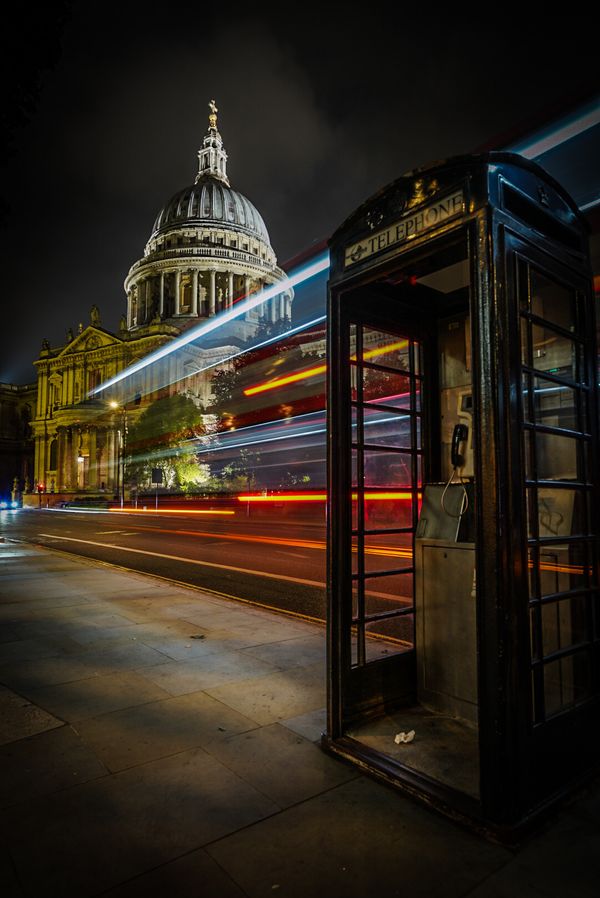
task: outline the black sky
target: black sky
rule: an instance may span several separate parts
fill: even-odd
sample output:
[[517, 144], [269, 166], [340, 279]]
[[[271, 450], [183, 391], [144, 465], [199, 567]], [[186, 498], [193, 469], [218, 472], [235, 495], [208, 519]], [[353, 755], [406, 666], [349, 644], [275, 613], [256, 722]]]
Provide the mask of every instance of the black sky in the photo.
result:
[[412, 167], [476, 148], [590, 93], [598, 84], [594, 28], [581, 16], [521, 20], [505, 5], [494, 20], [418, 11], [419, 4], [388, 3], [328, 6], [310, 2], [271, 10], [262, 4], [155, 4], [74, 1], [23, 7], [12, 27], [12, 43], [5, 53], [2, 156], [3, 337], [0, 382], [31, 382], [42, 338], [61, 346], [67, 328], [88, 323], [90, 306], [99, 305], [104, 326], [114, 330], [125, 307], [123, 281], [131, 264], [140, 257], [158, 211], [173, 193], [193, 181], [197, 167], [196, 153], [207, 127], [207, 101], [214, 97], [219, 108], [219, 126], [229, 157], [228, 172], [232, 186], [246, 195], [262, 212], [280, 263], [328, 236], [352, 209], [383, 185]]

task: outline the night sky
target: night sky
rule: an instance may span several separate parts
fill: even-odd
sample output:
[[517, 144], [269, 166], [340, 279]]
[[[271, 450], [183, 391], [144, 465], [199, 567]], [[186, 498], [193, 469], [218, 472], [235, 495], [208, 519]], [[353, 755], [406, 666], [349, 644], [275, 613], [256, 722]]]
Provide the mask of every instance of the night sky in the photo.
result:
[[2, 228], [3, 269], [1, 382], [23, 383], [35, 380], [34, 365], [43, 338], [62, 346], [67, 328], [88, 323], [90, 306], [99, 305], [103, 327], [114, 330], [125, 307], [123, 281], [131, 264], [141, 257], [157, 213], [175, 191], [193, 182], [197, 169], [197, 151], [207, 128], [208, 100], [216, 98], [232, 187], [246, 195], [263, 215], [280, 264], [326, 238], [356, 206], [381, 186], [413, 167], [492, 143], [501, 144], [503, 136], [536, 124], [598, 88], [595, 30], [581, 17], [520, 21], [503, 5], [496, 22], [404, 11], [404, 4], [331, 5], [307, 3], [277, 6], [272, 14], [262, 3], [184, 4], [108, 2], [47, 3], [38, 11], [26, 4], [13, 20], [11, 48], [4, 55], [2, 119]]

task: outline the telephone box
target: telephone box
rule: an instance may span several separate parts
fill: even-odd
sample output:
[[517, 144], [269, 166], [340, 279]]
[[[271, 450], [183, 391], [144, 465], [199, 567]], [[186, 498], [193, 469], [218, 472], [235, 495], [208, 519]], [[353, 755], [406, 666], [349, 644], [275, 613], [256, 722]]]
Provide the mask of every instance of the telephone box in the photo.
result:
[[512, 153], [493, 153], [452, 159], [402, 176], [358, 208], [332, 236], [329, 295], [328, 438], [328, 728], [323, 747], [451, 816], [502, 839], [513, 839], [597, 764], [600, 754], [600, 607], [598, 603], [598, 493], [597, 340], [586, 225], [571, 197], [538, 166]]

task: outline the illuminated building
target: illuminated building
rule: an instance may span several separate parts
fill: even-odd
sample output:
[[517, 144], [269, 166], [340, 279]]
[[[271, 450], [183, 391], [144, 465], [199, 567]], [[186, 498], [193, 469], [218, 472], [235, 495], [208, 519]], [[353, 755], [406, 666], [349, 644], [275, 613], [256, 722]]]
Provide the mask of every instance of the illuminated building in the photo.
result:
[[30, 475], [33, 458], [33, 449], [30, 433], [30, 424], [36, 399], [35, 384], [17, 385], [0, 383], [0, 501], [12, 498], [13, 493], [20, 493]]
[[231, 356], [256, 332], [261, 318], [274, 323], [291, 317], [293, 290], [283, 284], [280, 292], [214, 331], [201, 345], [191, 344], [171, 355], [167, 368], [149, 364], [135, 381], [95, 394], [98, 387], [138, 361], [174, 341], [190, 327], [230, 310], [238, 300], [284, 281], [262, 217], [250, 201], [230, 186], [227, 174], [227, 156], [217, 125], [217, 108], [211, 100], [208, 130], [198, 154], [199, 165], [194, 184], [178, 191], [159, 212], [142, 258], [134, 263], [125, 280], [127, 306], [116, 334], [102, 327], [98, 307], [92, 307], [89, 325], [80, 324], [75, 336], [69, 328], [64, 346], [51, 347], [45, 339], [37, 362], [37, 399], [32, 421], [35, 457], [32, 488], [42, 484], [50, 504], [75, 493], [112, 495], [123, 490], [123, 458], [127, 429], [147, 404], [159, 395], [182, 391], [203, 407], [210, 402], [210, 379], [219, 360]]

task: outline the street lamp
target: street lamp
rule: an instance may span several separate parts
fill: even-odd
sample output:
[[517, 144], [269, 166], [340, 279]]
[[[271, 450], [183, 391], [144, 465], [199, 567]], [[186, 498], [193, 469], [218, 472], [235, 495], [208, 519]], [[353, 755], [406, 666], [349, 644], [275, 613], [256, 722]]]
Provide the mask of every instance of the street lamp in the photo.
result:
[[125, 406], [121, 407], [117, 401], [112, 400], [108, 403], [113, 410], [120, 410], [121, 414], [121, 428], [117, 430], [118, 436], [117, 482], [117, 491], [120, 501], [120, 507], [124, 508], [125, 488], [125, 454], [127, 431], [127, 411]]

